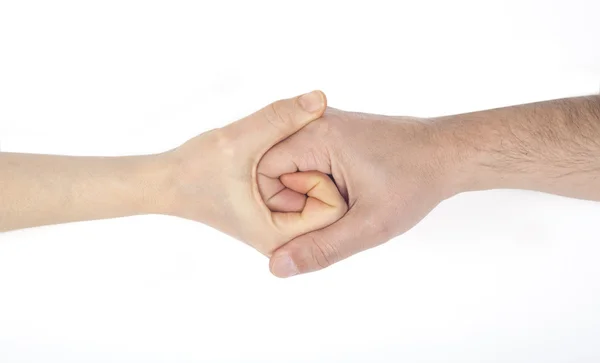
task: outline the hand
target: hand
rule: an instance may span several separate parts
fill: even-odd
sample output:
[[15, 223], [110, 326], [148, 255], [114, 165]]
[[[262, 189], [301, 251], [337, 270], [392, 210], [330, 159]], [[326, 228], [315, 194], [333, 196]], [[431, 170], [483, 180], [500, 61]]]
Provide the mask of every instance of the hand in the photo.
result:
[[347, 210], [347, 206], [334, 184], [327, 175], [313, 171], [298, 173], [281, 173], [280, 178], [282, 184], [295, 195], [293, 210], [288, 212], [271, 212], [263, 202], [256, 181], [256, 167], [263, 154], [273, 146], [322, 115], [326, 106], [325, 96], [320, 92], [316, 91], [306, 95], [276, 102], [245, 118], [220, 129], [209, 131], [190, 140], [178, 148], [164, 154], [168, 164], [173, 166], [169, 198], [170, 202], [165, 213], [203, 222], [247, 243], [268, 257], [277, 248], [295, 237], [326, 226], [338, 220]]
[[415, 118], [403, 118], [353, 113], [328, 108], [322, 118], [308, 125], [288, 139], [278, 144], [266, 153], [258, 165], [258, 177], [259, 187], [270, 209], [280, 211], [295, 210], [301, 203], [303, 196], [278, 184], [277, 178], [286, 174], [298, 171], [315, 170], [332, 175], [340, 191], [348, 203], [349, 209], [343, 218], [328, 227], [298, 237], [276, 251], [271, 258], [270, 265], [273, 274], [282, 277], [318, 270], [366, 249], [379, 245], [411, 228], [441, 201], [454, 193], [454, 184], [450, 184], [454, 154], [446, 147], [451, 145], [433, 123]]

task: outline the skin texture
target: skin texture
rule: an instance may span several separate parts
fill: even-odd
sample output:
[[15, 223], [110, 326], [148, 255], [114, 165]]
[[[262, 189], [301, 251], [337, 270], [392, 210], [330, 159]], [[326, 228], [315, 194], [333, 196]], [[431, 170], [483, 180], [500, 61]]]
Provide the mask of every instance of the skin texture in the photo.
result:
[[596, 187], [600, 174], [600, 96], [593, 96], [550, 101], [430, 119], [371, 115], [327, 109], [325, 96], [319, 91], [308, 95], [275, 102], [254, 114], [227, 126], [195, 137], [174, 150], [155, 155], [107, 158], [0, 153], [0, 231], [50, 224], [152, 213], [169, 214], [205, 223], [241, 240], [270, 257], [270, 269], [276, 276], [285, 277], [321, 269], [361, 251], [379, 245], [411, 228], [443, 200], [466, 191], [504, 188], [529, 189], [571, 197], [600, 201], [600, 189]]
[[326, 106], [326, 99], [322, 92], [316, 91], [306, 95], [276, 102], [245, 118], [220, 129], [212, 130], [193, 138], [174, 150], [155, 155], [106, 158], [0, 153], [0, 231], [43, 225], [151, 213], [168, 214], [205, 223], [245, 242], [267, 256], [292, 238], [326, 226], [338, 220], [347, 211], [347, 206], [333, 182], [327, 175], [314, 171], [282, 175], [280, 179], [285, 187], [304, 196], [293, 212], [271, 212], [263, 202], [256, 181], [256, 167], [263, 154], [273, 146], [322, 115]]
[[346, 112], [329, 108], [321, 118], [277, 145], [265, 154], [258, 167], [260, 189], [263, 196], [277, 193], [281, 196], [264, 200], [271, 210], [296, 210], [301, 202], [302, 196], [277, 184], [278, 175], [297, 171], [316, 170], [331, 175], [350, 208], [345, 216], [330, 226], [298, 237], [276, 251], [271, 258], [270, 267], [275, 276], [284, 277], [318, 270], [366, 249], [379, 245], [409, 230], [443, 200], [465, 191], [505, 188], [526, 189], [585, 199], [600, 200], [600, 190], [596, 187], [600, 175], [600, 97], [592, 96], [537, 103], [431, 119], [392, 117]]

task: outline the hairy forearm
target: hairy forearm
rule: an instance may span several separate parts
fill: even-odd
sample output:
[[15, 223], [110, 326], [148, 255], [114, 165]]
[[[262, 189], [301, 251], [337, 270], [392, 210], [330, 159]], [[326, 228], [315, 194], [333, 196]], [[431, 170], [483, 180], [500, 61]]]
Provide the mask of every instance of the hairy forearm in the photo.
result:
[[82, 157], [28, 154], [0, 153], [0, 231], [4, 231], [36, 226], [87, 220], [111, 218], [138, 214], [155, 213], [163, 208], [161, 194], [161, 190], [166, 181], [165, 171], [157, 156], [97, 157]]
[[458, 183], [457, 191], [478, 190], [501, 188], [529, 189], [583, 199], [600, 200], [600, 189], [597, 185], [600, 175], [600, 96], [589, 96], [528, 104], [446, 117], [436, 120], [454, 146], [457, 163], [455, 176]]

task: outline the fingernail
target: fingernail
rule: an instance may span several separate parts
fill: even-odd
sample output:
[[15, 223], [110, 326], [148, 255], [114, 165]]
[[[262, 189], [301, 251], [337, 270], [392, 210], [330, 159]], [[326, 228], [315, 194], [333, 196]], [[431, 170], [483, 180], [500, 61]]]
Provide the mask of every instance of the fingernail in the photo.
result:
[[311, 113], [317, 111], [321, 109], [323, 105], [323, 101], [320, 92], [316, 91], [311, 92], [303, 95], [299, 97], [299, 103], [304, 110]]
[[288, 254], [284, 253], [275, 258], [272, 269], [273, 272], [276, 276], [285, 278], [293, 276], [299, 273], [297, 266]]

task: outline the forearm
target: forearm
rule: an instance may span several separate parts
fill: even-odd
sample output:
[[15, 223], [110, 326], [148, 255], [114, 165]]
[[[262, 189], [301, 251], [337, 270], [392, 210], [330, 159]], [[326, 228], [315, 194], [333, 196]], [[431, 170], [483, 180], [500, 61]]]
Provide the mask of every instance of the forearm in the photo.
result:
[[158, 156], [96, 157], [81, 157], [27, 154], [0, 153], [0, 231], [68, 222], [109, 218], [148, 213], [156, 213], [164, 208], [164, 200], [161, 196], [167, 179], [164, 165], [159, 162]]
[[591, 96], [549, 101], [446, 117], [437, 120], [440, 127], [453, 145], [456, 162], [455, 178], [457, 182], [457, 191], [479, 190], [501, 188], [528, 189], [584, 199], [600, 200], [600, 189], [596, 183], [600, 178], [600, 96]]

